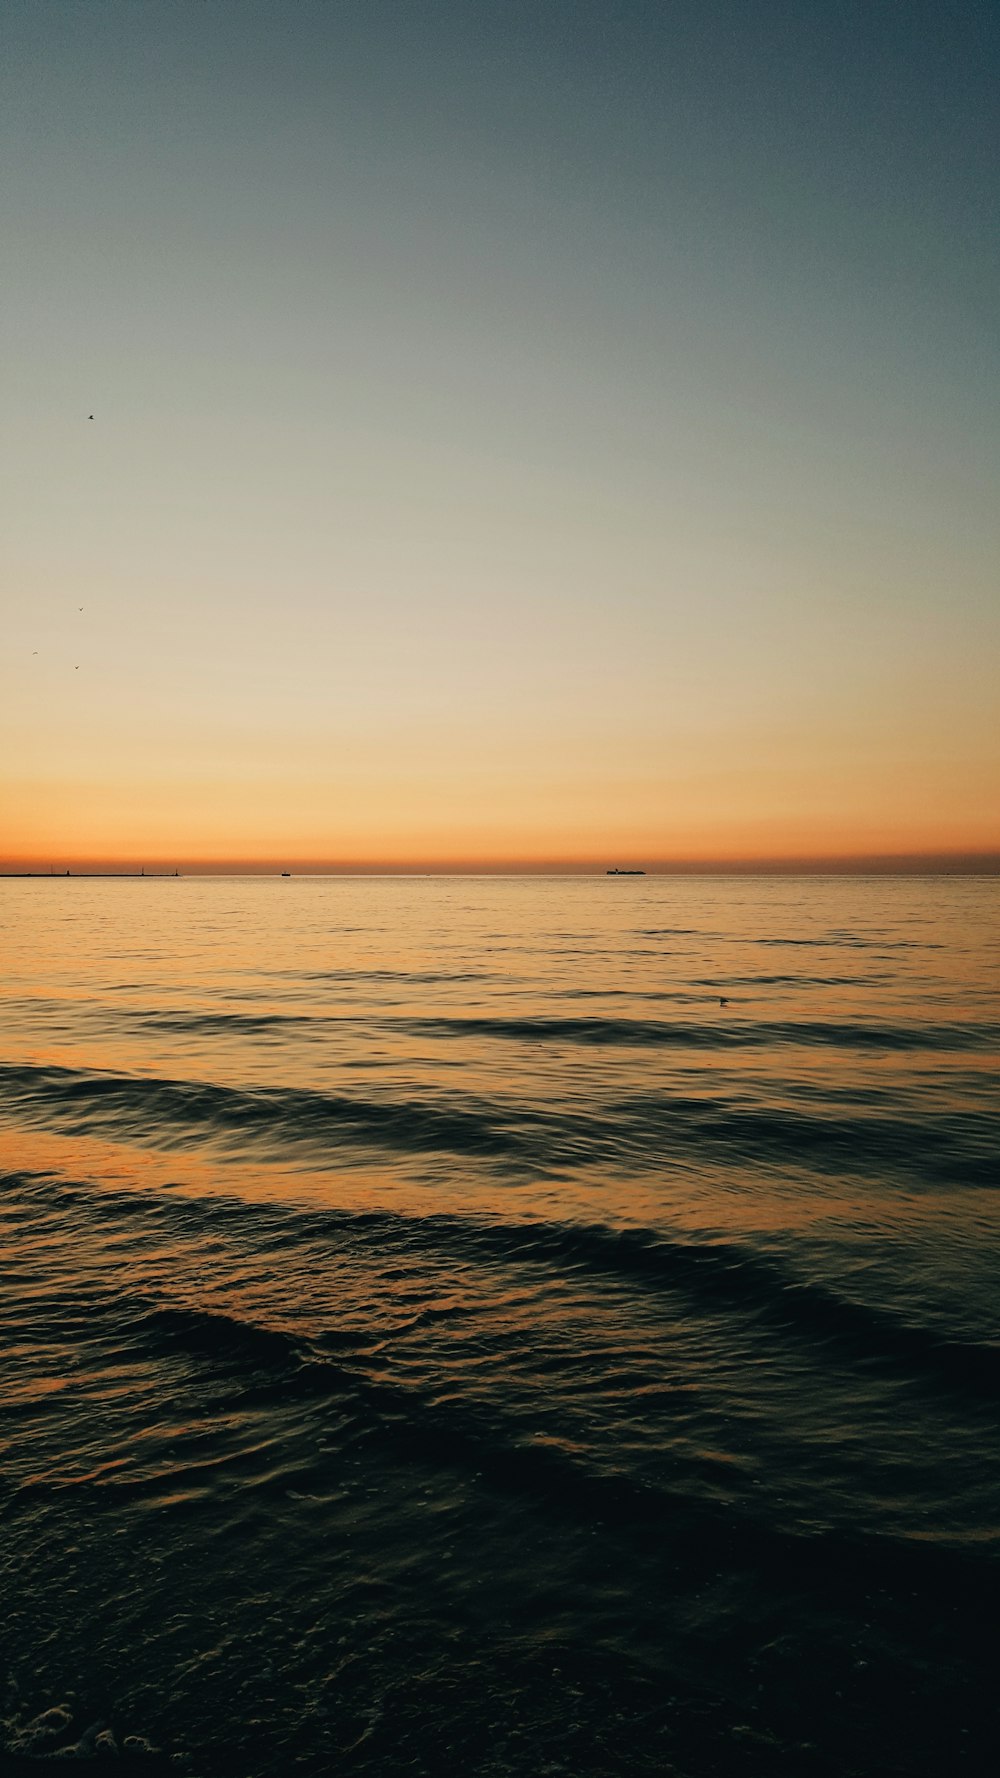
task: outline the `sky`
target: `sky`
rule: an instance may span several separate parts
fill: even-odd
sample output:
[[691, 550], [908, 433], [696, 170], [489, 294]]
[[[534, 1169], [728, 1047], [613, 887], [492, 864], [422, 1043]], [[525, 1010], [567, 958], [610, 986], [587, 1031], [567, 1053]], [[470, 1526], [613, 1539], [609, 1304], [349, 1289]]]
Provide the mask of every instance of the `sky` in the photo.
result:
[[880, 860], [1000, 861], [1000, 597], [997, 95], [1000, 11], [976, 0], [284, 0], [6, 0], [0, 20], [2, 590], [0, 594], [0, 865], [502, 869]]

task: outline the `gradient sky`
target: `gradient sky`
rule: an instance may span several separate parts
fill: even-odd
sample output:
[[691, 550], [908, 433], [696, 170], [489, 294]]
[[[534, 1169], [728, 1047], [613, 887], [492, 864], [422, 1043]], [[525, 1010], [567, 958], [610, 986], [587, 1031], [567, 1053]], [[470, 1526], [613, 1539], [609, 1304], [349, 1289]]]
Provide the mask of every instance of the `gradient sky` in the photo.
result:
[[418, 864], [622, 863], [1000, 849], [998, 382], [1000, 13], [992, 3], [760, 0], [6, 0], [0, 23], [4, 553], [0, 648], [0, 856], [7, 865], [111, 859]]

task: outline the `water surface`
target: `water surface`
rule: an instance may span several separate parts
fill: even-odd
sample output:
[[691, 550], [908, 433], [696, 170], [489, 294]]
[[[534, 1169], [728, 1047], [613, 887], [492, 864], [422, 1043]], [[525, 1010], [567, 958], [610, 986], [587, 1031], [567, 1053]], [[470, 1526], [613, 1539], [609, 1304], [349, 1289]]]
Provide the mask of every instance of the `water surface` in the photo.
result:
[[[191, 1774], [371, 1773], [937, 1774], [991, 1770], [1000, 1447], [997, 1169], [1000, 891], [994, 879], [644, 879], [212, 879], [6, 882], [0, 888], [0, 1238], [4, 1270], [3, 1655], [12, 1679], [6, 1742], [23, 1761], [105, 1723], [191, 1757]], [[37, 1712], [63, 1703], [67, 1714], [28, 1731]]]

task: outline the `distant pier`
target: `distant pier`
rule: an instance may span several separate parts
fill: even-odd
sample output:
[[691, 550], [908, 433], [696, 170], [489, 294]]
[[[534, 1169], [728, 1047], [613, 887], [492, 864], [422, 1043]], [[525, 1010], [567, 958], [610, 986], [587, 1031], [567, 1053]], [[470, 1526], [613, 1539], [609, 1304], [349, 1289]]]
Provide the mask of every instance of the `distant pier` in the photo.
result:
[[156, 880], [180, 878], [181, 872], [146, 872], [142, 869], [138, 872], [87, 872], [64, 870], [66, 871], [25, 872], [0, 872], [0, 879], [22, 879], [65, 881], [68, 877], [74, 880], [145, 879]]

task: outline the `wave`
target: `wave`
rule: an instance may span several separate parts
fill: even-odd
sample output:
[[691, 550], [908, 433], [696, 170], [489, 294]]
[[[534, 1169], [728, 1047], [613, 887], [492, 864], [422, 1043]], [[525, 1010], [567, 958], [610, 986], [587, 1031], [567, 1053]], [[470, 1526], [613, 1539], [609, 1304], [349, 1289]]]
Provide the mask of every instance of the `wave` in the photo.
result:
[[[776, 1253], [759, 1251], [743, 1241], [698, 1239], [651, 1228], [573, 1222], [505, 1221], [442, 1213], [413, 1218], [391, 1210], [319, 1209], [269, 1203], [258, 1205], [225, 1194], [194, 1200], [165, 1194], [95, 1192], [86, 1186], [52, 1176], [21, 1173], [0, 1176], [16, 1194], [49, 1209], [102, 1220], [148, 1222], [157, 1244], [170, 1223], [185, 1242], [209, 1232], [239, 1231], [241, 1251], [248, 1240], [271, 1258], [288, 1250], [339, 1254], [382, 1273], [415, 1260], [492, 1275], [544, 1269], [562, 1282], [621, 1281], [634, 1301], [636, 1290], [679, 1296], [701, 1312], [740, 1311], [811, 1344], [836, 1349], [851, 1360], [897, 1373], [935, 1375], [950, 1388], [994, 1398], [1000, 1385], [1000, 1340], [966, 1337], [950, 1329], [912, 1322], [879, 1301], [867, 1300], [818, 1274], [804, 1275]], [[174, 1342], [189, 1343], [220, 1359], [241, 1359], [252, 1365], [329, 1363], [331, 1349], [362, 1351], [369, 1343], [367, 1331], [290, 1335], [209, 1309], [141, 1304], [141, 1329]]]
[[436, 1150], [454, 1153], [503, 1155], [517, 1146], [510, 1134], [479, 1112], [425, 1102], [350, 1098], [303, 1088], [231, 1088], [214, 1083], [43, 1066], [0, 1064], [0, 1098], [27, 1118], [49, 1115], [82, 1134], [114, 1125], [155, 1145], [182, 1131], [190, 1137], [230, 1137], [245, 1141], [294, 1140], [315, 1145], [346, 1139], [397, 1152]]
[[141, 1309], [135, 1329], [147, 1347], [153, 1349], [173, 1349], [185, 1347], [213, 1360], [231, 1362], [248, 1369], [297, 1367], [309, 1363], [309, 1355], [302, 1345], [283, 1332], [237, 1316], [183, 1305], [153, 1304]]
[[[399, 1016], [378, 1013], [286, 1012], [250, 1012], [206, 1008], [116, 1009], [111, 1020], [148, 1030], [201, 1035], [264, 1036], [292, 1032], [321, 1033], [332, 1028], [396, 1032], [447, 1039], [473, 1037], [530, 1043], [567, 1043], [590, 1046], [725, 1050], [801, 1047], [865, 1051], [1000, 1052], [1000, 1022], [981, 1020], [893, 1023], [874, 1020], [760, 1019], [746, 1016], [735, 986], [802, 985], [800, 978], [777, 975], [704, 983], [716, 1000], [723, 993], [729, 1006], [710, 1020], [559, 1014], [502, 1015], [450, 1014]], [[56, 1000], [21, 1000], [11, 997], [6, 1004], [21, 1010], [65, 1014], [66, 1003]], [[704, 1009], [706, 994], [670, 992], [627, 997], [687, 1003]], [[600, 990], [578, 989], [566, 998], [607, 998]], [[86, 1010], [100, 1014], [99, 1001]]]
[[692, 978], [692, 986], [713, 989], [717, 992], [739, 986], [789, 986], [799, 988], [861, 987], [867, 989], [889, 983], [894, 978], [888, 973], [866, 969], [860, 974], [834, 974], [812, 975], [799, 972], [787, 973], [753, 973], [741, 975], [714, 976], [710, 978]]
[[1000, 1051], [1000, 1025], [981, 1022], [899, 1025], [825, 1021], [780, 1021], [745, 1023], [705, 1023], [609, 1018], [438, 1016], [392, 1021], [395, 1026], [415, 1034], [451, 1037], [479, 1036], [524, 1041], [550, 1041], [647, 1047], [692, 1048], [771, 1047], [778, 1045], [827, 1046], [846, 1049]]
[[790, 1326], [824, 1343], [833, 1340], [865, 1360], [903, 1361], [948, 1372], [963, 1385], [994, 1390], [1000, 1382], [1000, 1344], [959, 1339], [906, 1322], [884, 1308], [846, 1295], [819, 1280], [798, 1277], [778, 1260], [731, 1243], [665, 1239], [661, 1233], [646, 1229], [611, 1230], [598, 1225], [492, 1226], [478, 1235], [523, 1262], [543, 1262], [563, 1272], [577, 1268], [665, 1285], [711, 1305], [747, 1306], [779, 1325]]
[[[89, 1304], [88, 1330], [113, 1332], [116, 1343], [151, 1358], [186, 1352], [213, 1374], [212, 1401], [219, 1405], [219, 1384], [240, 1402], [337, 1404], [342, 1425], [395, 1452], [476, 1475], [490, 1487], [549, 1504], [559, 1515], [605, 1525], [647, 1525], [679, 1547], [670, 1555], [674, 1569], [716, 1563], [723, 1548], [731, 1561], [825, 1568], [874, 1562], [880, 1567], [928, 1565], [928, 1577], [947, 1573], [953, 1562], [967, 1560], [958, 1544], [933, 1546], [868, 1534], [792, 1531], [765, 1519], [751, 1502], [695, 1497], [684, 1471], [651, 1479], [621, 1465], [614, 1454], [549, 1437], [543, 1438], [512, 1414], [454, 1394], [443, 1401], [411, 1377], [402, 1382], [370, 1371], [364, 1335], [308, 1337], [229, 1312], [118, 1295]], [[1000, 1353], [939, 1341], [930, 1352], [906, 1339], [903, 1351], [973, 1388], [979, 1383], [993, 1395]], [[70, 1482], [32, 1478], [21, 1485], [26, 1494], [60, 1492], [67, 1486], [154, 1496], [162, 1493], [163, 1473], [158, 1465], [152, 1473], [89, 1475]], [[254, 1481], [254, 1492], [285, 1496], [293, 1478], [307, 1490], [324, 1485], [322, 1451], [298, 1479], [284, 1465]], [[743, 1261], [723, 1260], [717, 1249], [672, 1249], [689, 1263], [732, 1277], [747, 1276]], [[476, 1238], [487, 1236], [539, 1258], [538, 1231], [508, 1227], [464, 1231]], [[607, 1230], [551, 1230], [563, 1250], [567, 1244], [591, 1258], [606, 1242]], [[647, 1261], [658, 1244], [661, 1262], [665, 1243], [638, 1234], [614, 1243], [616, 1260], [645, 1248]], [[879, 1357], [899, 1357], [899, 1329], [888, 1354], [880, 1346]], [[984, 1545], [973, 1555], [983, 1581]], [[381, 1236], [399, 1219], [381, 1217]], [[873, 1324], [884, 1334], [885, 1317]]]
[[889, 1168], [909, 1183], [921, 1178], [937, 1183], [997, 1185], [996, 1120], [982, 1112], [950, 1106], [938, 1117], [880, 1110], [874, 1093], [833, 1104], [828, 1093], [816, 1101], [826, 1109], [756, 1104], [743, 1098], [697, 1097], [662, 1091], [615, 1098], [563, 1101], [559, 1109], [471, 1097], [365, 1098], [291, 1087], [238, 1088], [209, 1082], [10, 1063], [0, 1065], [0, 1109], [35, 1124], [52, 1124], [84, 1135], [112, 1130], [152, 1147], [176, 1147], [181, 1140], [221, 1143], [241, 1150], [250, 1145], [283, 1157], [288, 1145], [326, 1157], [344, 1147], [413, 1157], [440, 1154], [508, 1163], [537, 1176], [587, 1163], [659, 1168], [695, 1156], [732, 1167], [753, 1163], [868, 1175]]
[[855, 933], [835, 931], [812, 937], [766, 936], [750, 941], [762, 946], [779, 947], [844, 948], [881, 951], [888, 950], [931, 950], [943, 948], [939, 941], [896, 939], [880, 936], [864, 936]]
[[636, 936], [645, 937], [659, 937], [696, 936], [702, 939], [706, 939], [719, 936], [698, 929], [671, 927], [658, 927], [660, 928], [637, 929]]
[[307, 982], [396, 982], [421, 985], [433, 985], [489, 981], [494, 979], [492, 972], [479, 970], [451, 971], [417, 971], [382, 968], [369, 969], [346, 967], [333, 970], [301, 970], [261, 971], [262, 974]]
[[329, 1016], [321, 1018], [309, 1014], [267, 1013], [260, 1014], [208, 1011], [168, 1010], [160, 1012], [135, 1011], [131, 1010], [124, 1016], [151, 1030], [178, 1031], [208, 1034], [232, 1034], [265, 1035], [272, 1031], [279, 1032], [333, 1022]]

